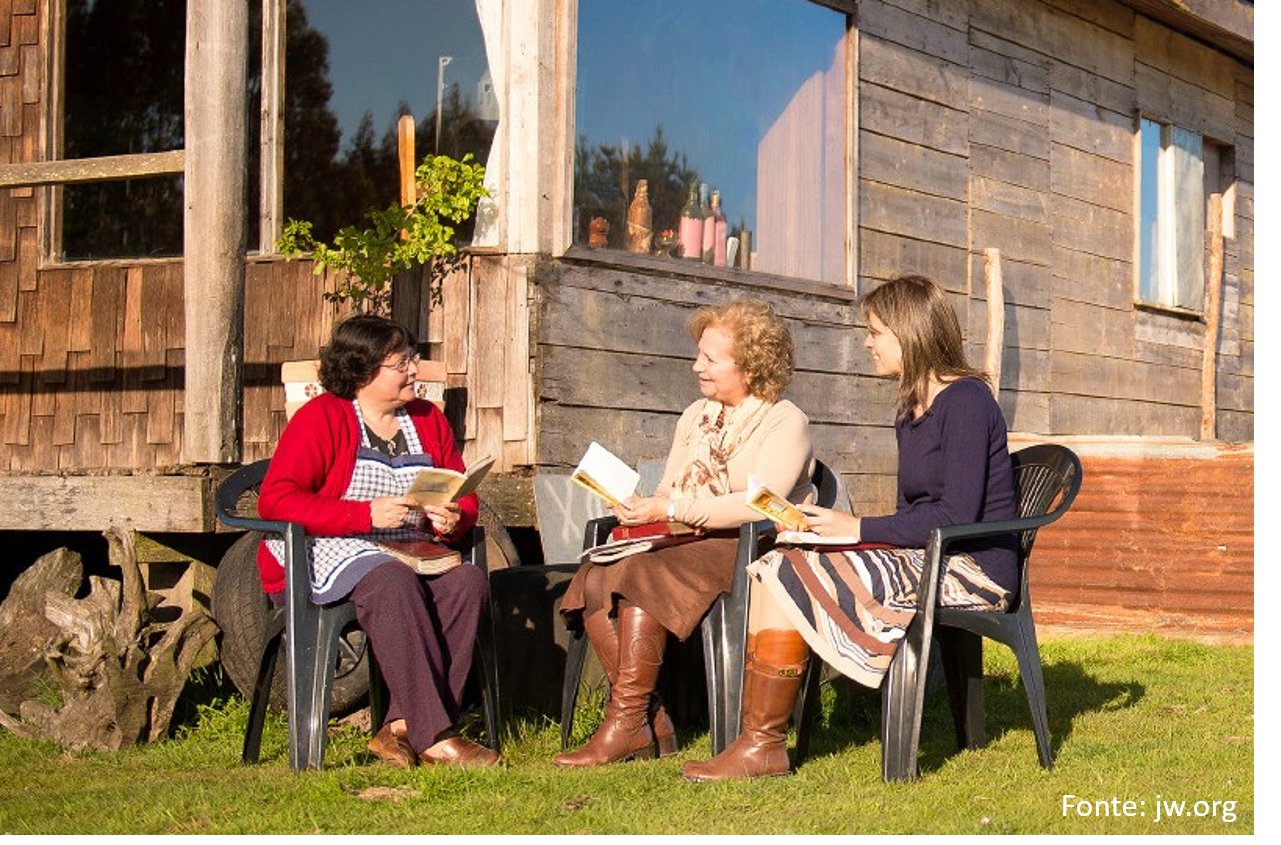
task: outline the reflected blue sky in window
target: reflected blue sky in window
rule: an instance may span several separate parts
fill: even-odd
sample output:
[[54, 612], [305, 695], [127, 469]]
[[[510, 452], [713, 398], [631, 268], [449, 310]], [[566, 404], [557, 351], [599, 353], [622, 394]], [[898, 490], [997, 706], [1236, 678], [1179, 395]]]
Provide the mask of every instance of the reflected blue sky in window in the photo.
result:
[[800, 0], [583, 0], [579, 4], [576, 136], [586, 136], [589, 144], [645, 145], [661, 125], [670, 153], [682, 152], [710, 187], [722, 190], [723, 210], [731, 222], [745, 217], [748, 229], [755, 227], [757, 145], [806, 80], [829, 69], [845, 28], [843, 14]]
[[[843, 14], [800, 0], [580, 0], [578, 27], [578, 67], [575, 137], [586, 135], [589, 144], [645, 144], [661, 125], [671, 153], [681, 152], [711, 187], [721, 190], [726, 217], [754, 227], [758, 143], [806, 80], [829, 69], [844, 30]], [[419, 122], [435, 115], [439, 56], [453, 57], [445, 69], [445, 91], [457, 85], [464, 100], [477, 101], [477, 86], [488, 65], [475, 3], [468, 0], [380, 0], [375, 4], [355, 4], [347, 0], [304, 0], [309, 24], [328, 37], [332, 110], [340, 121], [345, 145], [368, 109], [377, 136], [392, 126], [402, 99]]]
[[417, 122], [435, 115], [437, 100], [439, 56], [452, 56], [444, 72], [445, 92], [457, 84], [462, 100], [476, 103], [476, 87], [487, 67], [483, 38], [474, 2], [463, 0], [379, 0], [375, 3], [354, 3], [350, 0], [304, 0], [308, 23], [327, 37], [329, 44], [330, 79], [334, 92], [329, 105], [339, 120], [345, 144], [367, 110], [372, 112], [374, 132], [379, 136], [395, 122], [399, 102], [406, 101]]

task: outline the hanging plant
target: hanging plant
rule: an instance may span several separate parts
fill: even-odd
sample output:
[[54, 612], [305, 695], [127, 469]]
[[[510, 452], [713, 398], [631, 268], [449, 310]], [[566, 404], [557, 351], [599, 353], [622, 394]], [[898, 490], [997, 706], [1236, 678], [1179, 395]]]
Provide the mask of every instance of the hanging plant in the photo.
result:
[[480, 197], [489, 195], [483, 186], [484, 169], [469, 152], [460, 161], [443, 155], [427, 156], [415, 171], [417, 201], [410, 205], [393, 204], [384, 209], [366, 212], [367, 227], [347, 226], [336, 233], [331, 245], [313, 239], [311, 222], [289, 219], [275, 248], [290, 259], [310, 253], [317, 275], [331, 269], [338, 274], [338, 288], [325, 294], [326, 300], [351, 303], [359, 312], [387, 313], [390, 303], [391, 281], [396, 274], [420, 264], [428, 269], [431, 301], [439, 303], [441, 282], [462, 260], [455, 239], [456, 227], [474, 215]]

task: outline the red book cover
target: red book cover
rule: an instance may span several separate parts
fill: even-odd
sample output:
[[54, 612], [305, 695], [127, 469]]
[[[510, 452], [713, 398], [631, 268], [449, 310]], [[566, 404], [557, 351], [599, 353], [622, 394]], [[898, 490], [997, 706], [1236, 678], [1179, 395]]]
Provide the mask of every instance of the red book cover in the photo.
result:
[[695, 533], [695, 529], [682, 523], [670, 522], [657, 522], [634, 526], [618, 526], [611, 530], [611, 541], [648, 539], [658, 537], [675, 536]]
[[378, 542], [380, 547], [421, 574], [429, 575], [442, 573], [461, 564], [461, 554], [456, 550], [444, 545], [425, 539], [406, 539], [402, 540], [386, 540]]

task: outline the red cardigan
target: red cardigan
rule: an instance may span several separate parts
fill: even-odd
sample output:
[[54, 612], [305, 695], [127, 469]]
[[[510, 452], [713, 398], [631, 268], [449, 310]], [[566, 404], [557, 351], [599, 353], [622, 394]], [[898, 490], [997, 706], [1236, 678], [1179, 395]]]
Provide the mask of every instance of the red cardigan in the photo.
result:
[[[340, 499], [350, 485], [361, 440], [358, 420], [352, 402], [325, 392], [303, 405], [285, 427], [261, 488], [257, 508], [262, 519], [302, 523], [307, 534], [317, 536], [343, 536], [369, 533], [373, 529], [369, 502]], [[406, 404], [423, 449], [437, 466], [465, 472], [465, 466], [443, 413], [432, 403], [416, 399]], [[285, 571], [275, 557], [261, 544], [258, 555], [260, 576], [266, 593], [271, 594], [285, 590]], [[477, 522], [478, 497], [473, 493], [460, 500], [461, 519], [453, 535], [445, 540], [458, 540]]]

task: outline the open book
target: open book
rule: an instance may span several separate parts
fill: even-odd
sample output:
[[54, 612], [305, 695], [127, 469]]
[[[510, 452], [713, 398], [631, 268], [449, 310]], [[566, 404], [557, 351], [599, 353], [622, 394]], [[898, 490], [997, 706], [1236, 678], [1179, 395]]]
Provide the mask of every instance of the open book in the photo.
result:
[[809, 526], [804, 513], [785, 498], [772, 491], [756, 478], [749, 475], [745, 502], [748, 506], [773, 522], [782, 525], [789, 531], [806, 531]]
[[477, 462], [465, 473], [441, 467], [433, 467], [424, 469], [419, 472], [405, 494], [422, 504], [438, 505], [455, 501], [474, 492], [487, 474], [494, 462], [494, 457], [487, 457]]
[[858, 544], [858, 538], [846, 536], [823, 536], [809, 530], [809, 525], [804, 513], [794, 505], [765, 486], [758, 480], [750, 476], [748, 480], [747, 505], [775, 523], [783, 525], [785, 529], [777, 535], [776, 540], [779, 544], [848, 546]]
[[609, 505], [617, 505], [634, 494], [640, 477], [638, 472], [597, 442], [592, 442], [581, 460], [571, 475], [572, 480], [600, 497]]

